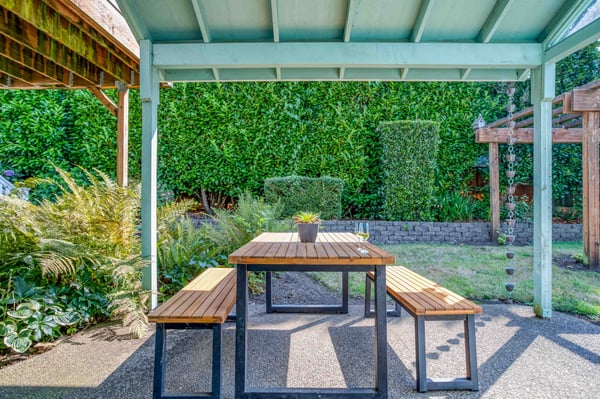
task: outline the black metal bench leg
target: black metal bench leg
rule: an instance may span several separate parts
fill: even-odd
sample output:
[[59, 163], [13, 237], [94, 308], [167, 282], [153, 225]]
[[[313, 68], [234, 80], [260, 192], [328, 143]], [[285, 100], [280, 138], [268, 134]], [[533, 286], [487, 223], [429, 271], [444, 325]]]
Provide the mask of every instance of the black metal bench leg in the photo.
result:
[[346, 314], [348, 313], [349, 293], [349, 272], [345, 271], [343, 272], [342, 273], [342, 313]]
[[474, 320], [476, 316], [471, 314], [466, 316], [464, 323], [465, 331], [465, 341], [466, 363], [467, 379], [471, 380], [473, 392], [478, 390], [478, 374], [476, 350], [476, 341]]
[[221, 344], [222, 342], [222, 324], [215, 324], [213, 328], [213, 344], [212, 351], [213, 349], [212, 370], [212, 393], [214, 399], [221, 399], [221, 394], [222, 368], [221, 366], [222, 360]]
[[415, 316], [415, 335], [416, 357], [416, 370], [417, 390], [420, 392], [427, 392], [427, 384], [426, 361], [425, 327], [425, 316]]
[[371, 310], [371, 294], [372, 286], [373, 282], [365, 272], [365, 299], [364, 316], [366, 317], [370, 317], [374, 314]]
[[266, 272], [265, 273], [265, 293], [266, 309], [266, 313], [273, 313], [273, 309], [272, 288], [272, 272], [268, 271]]
[[166, 358], [165, 360], [166, 346], [166, 331], [165, 324], [160, 323], [156, 325], [155, 342], [155, 356], [154, 369], [153, 392], [153, 399], [162, 399], [164, 392], [165, 372]]

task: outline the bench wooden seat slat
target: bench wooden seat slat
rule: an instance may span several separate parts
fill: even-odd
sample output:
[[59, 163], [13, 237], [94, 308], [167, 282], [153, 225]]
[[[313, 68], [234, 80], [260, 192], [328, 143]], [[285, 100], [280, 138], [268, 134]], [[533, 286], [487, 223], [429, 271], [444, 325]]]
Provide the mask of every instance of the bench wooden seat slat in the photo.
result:
[[[386, 279], [387, 291], [389, 295], [401, 302], [415, 315], [426, 315], [469, 314], [478, 314], [482, 313], [482, 308], [472, 302], [402, 266], [391, 266], [386, 269]], [[374, 274], [369, 271], [369, 277], [373, 280]]]
[[[443, 314], [454, 313], [462, 314], [467, 313], [477, 313], [476, 308], [470, 305], [471, 303], [434, 283], [428, 285], [420, 281], [413, 280], [409, 281], [403, 281], [400, 276], [392, 274], [388, 283], [390, 286], [390, 295], [395, 297], [402, 296], [403, 301], [407, 302], [407, 306], [411, 306], [416, 314], [421, 315]], [[411, 276], [404, 272], [403, 275], [410, 278]]]
[[236, 282], [235, 270], [227, 268], [208, 269], [171, 298], [167, 302], [151, 312], [148, 317], [149, 321], [157, 323], [223, 323], [231, 311], [235, 302]]
[[[450, 304], [452, 308], [466, 310], [470, 310], [476, 313], [481, 313], [481, 307], [469, 301], [457, 294], [431, 281], [420, 275], [405, 268], [392, 271], [392, 272], [398, 280], [402, 276], [412, 282], [417, 286], [429, 290], [428, 293], [435, 294], [439, 296], [443, 300], [447, 308]], [[433, 290], [432, 286], [435, 287]]]
[[[227, 319], [236, 301], [236, 285], [237, 279], [236, 270], [231, 268], [213, 268], [205, 271], [189, 283], [166, 302], [149, 313], [148, 320], [156, 323], [153, 395], [153, 399], [162, 399], [175, 397], [220, 399], [222, 374], [221, 361], [222, 326]], [[187, 328], [204, 329], [212, 329], [213, 333], [212, 354], [212, 375], [211, 392], [201, 393], [165, 394], [164, 390], [166, 355], [167, 348], [166, 339], [168, 329], [189, 329]]]
[[[402, 266], [388, 266], [386, 270], [386, 293], [415, 318], [415, 341], [417, 376], [417, 388], [419, 392], [425, 392], [429, 389], [441, 390], [454, 389], [465, 389], [478, 390], [478, 377], [476, 353], [474, 315], [482, 313], [482, 307], [426, 278]], [[428, 379], [426, 369], [425, 320], [445, 320], [448, 319], [464, 320], [465, 357], [467, 374], [466, 378], [442, 379]], [[367, 272], [367, 279], [365, 309], [365, 314], [370, 315], [370, 299], [371, 285], [375, 278], [374, 272]]]
[[215, 291], [214, 300], [206, 306], [208, 301], [203, 302], [203, 307], [199, 308], [192, 314], [192, 318], [212, 318], [212, 322], [219, 323], [225, 322], [235, 302], [236, 293], [235, 288], [235, 273], [231, 273], [234, 281], [228, 284], [223, 284], [218, 291]]

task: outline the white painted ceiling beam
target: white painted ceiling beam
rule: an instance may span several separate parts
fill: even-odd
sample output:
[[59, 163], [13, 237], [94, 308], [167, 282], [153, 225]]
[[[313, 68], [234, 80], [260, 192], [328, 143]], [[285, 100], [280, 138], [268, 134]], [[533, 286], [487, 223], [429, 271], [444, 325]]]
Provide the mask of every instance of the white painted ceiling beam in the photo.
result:
[[205, 43], [209, 43], [213, 40], [209, 29], [205, 20], [204, 15], [198, 0], [192, 0], [192, 4], [194, 9], [194, 13], [200, 29], [203, 40]]
[[349, 42], [351, 37], [351, 33], [353, 24], [353, 19], [355, 12], [356, 0], [349, 0], [347, 10], [344, 31], [344, 37], [343, 41], [345, 42]]
[[498, 28], [501, 24], [514, 0], [498, 0], [495, 4], [492, 10], [488, 16], [485, 22], [478, 35], [477, 41], [483, 43], [489, 43]]
[[435, 0], [424, 0], [419, 9], [418, 15], [413, 29], [411, 33], [411, 38], [409, 39], [413, 42], [420, 42], [424, 31], [433, 9], [435, 5]]
[[495, 44], [461, 43], [232, 43], [214, 43], [210, 44], [194, 43], [161, 43], [153, 45], [154, 65], [160, 69], [218, 68], [303, 67], [315, 68], [324, 67], [386, 67], [409, 68], [429, 67], [444, 68], [452, 67], [463, 68], [477, 67], [490, 68], [531, 68], [541, 64], [542, 56], [541, 45], [533, 43]]
[[279, 42], [279, 26], [278, 5], [278, 0], [271, 0], [271, 8], [272, 22], [273, 36], [273, 40], [275, 43]]
[[544, 48], [548, 48], [561, 39], [574, 22], [576, 21], [589, 6], [592, 2], [589, 0], [572, 0], [564, 3], [560, 10], [556, 13], [552, 20], [547, 27], [538, 38], [538, 42], [544, 42]]
[[544, 63], [555, 63], [582, 48], [600, 39], [600, 19], [598, 19], [581, 29], [555, 44], [544, 52], [543, 59]]
[[165, 71], [165, 79], [174, 82], [194, 81], [199, 82], [232, 81], [300, 81], [304, 80], [343, 81], [448, 81], [513, 81], [524, 80], [528, 79], [528, 74], [523, 74], [523, 70], [513, 69], [469, 69], [468, 75], [464, 69], [442, 69], [428, 68], [424, 69], [372, 68], [321, 68], [311, 69], [289, 68], [262, 68], [248, 69], [227, 68], [219, 70], [218, 80], [210, 69], [177, 69]]

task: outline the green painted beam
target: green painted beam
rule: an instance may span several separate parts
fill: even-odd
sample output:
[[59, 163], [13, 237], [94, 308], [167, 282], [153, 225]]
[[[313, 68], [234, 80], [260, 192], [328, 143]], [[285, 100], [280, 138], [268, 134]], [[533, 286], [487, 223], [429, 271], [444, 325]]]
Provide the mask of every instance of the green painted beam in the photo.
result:
[[198, 0], [192, 0], [192, 4], [194, 11], [201, 33], [204, 43], [208, 43], [212, 41], [212, 37], [209, 29], [204, 17], [204, 13]]
[[555, 15], [551, 21], [540, 35], [537, 41], [544, 43], [544, 47], [548, 48], [561, 39], [572, 25], [590, 5], [594, 1], [590, 0], [571, 0], [569, 1], [565, 1], [563, 5]]
[[488, 16], [485, 22], [478, 35], [477, 41], [483, 43], [488, 43], [491, 39], [498, 28], [501, 24], [509, 9], [514, 0], [498, 0], [494, 6], [491, 12]]
[[[483, 81], [520, 81], [528, 79], [528, 69], [468, 69], [454, 68], [450, 69], [420, 68], [357, 68], [275, 68], [227, 68], [181, 69], [165, 70], [162, 80], [172, 82], [184, 82], [245, 81], [293, 81], [314, 80], [335, 81], [339, 80], [350, 81], [466, 81], [472, 82]], [[343, 74], [339, 73], [343, 69]]]
[[410, 41], [414, 42], [420, 42], [424, 31], [433, 9], [435, 5], [435, 0], [424, 0], [420, 7], [415, 24], [411, 33]]
[[351, 35], [353, 24], [353, 19], [356, 12], [355, 10], [356, 6], [357, 0], [349, 0], [347, 8], [343, 40], [345, 42], [350, 42]]
[[544, 53], [543, 58], [544, 62], [555, 63], [584, 47], [600, 39], [600, 19], [597, 19], [581, 29], [562, 40], [546, 50]]
[[157, 120], [159, 97], [159, 86], [160, 82], [158, 71], [152, 65], [152, 42], [143, 39], [140, 43], [140, 94], [142, 105], [142, 188], [141, 221], [142, 256], [146, 264], [142, 271], [142, 283], [143, 289], [151, 291], [151, 300], [150, 306], [153, 310], [157, 305], [158, 282], [157, 253], [157, 193], [158, 135]]
[[159, 43], [153, 45], [154, 65], [160, 69], [224, 68], [299, 67], [401, 67], [416, 68], [423, 67], [446, 68], [477, 68], [534, 68], [541, 64], [542, 54], [541, 44], [529, 43], [502, 44], [496, 43], [370, 43], [212, 43], [208, 44], [196, 43]]
[[533, 145], [534, 157], [534, 295], [534, 312], [538, 317], [547, 318], [552, 317], [552, 102], [555, 96], [555, 64], [546, 64], [532, 70], [531, 77], [531, 84], [532, 100], [534, 107], [534, 141]]
[[273, 41], [277, 43], [278, 41], [279, 43], [279, 25], [278, 4], [278, 0], [271, 0], [271, 12], [273, 31]]

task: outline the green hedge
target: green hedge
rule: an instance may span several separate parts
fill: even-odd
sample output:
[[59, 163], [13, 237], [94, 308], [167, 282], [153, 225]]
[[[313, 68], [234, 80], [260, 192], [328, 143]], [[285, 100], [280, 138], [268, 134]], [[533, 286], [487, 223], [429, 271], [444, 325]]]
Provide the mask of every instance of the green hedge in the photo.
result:
[[384, 211], [386, 219], [408, 221], [431, 220], [433, 215], [431, 211], [434, 189], [436, 170], [436, 159], [439, 141], [439, 123], [430, 121], [395, 121], [381, 123], [377, 130], [381, 133], [382, 151], [381, 162], [384, 173], [383, 185], [384, 197]]
[[[159, 109], [159, 184], [177, 194], [199, 198], [201, 191], [218, 196], [239, 196], [245, 189], [262, 196], [264, 179], [290, 175], [337, 177], [344, 181], [342, 200], [343, 217], [366, 218], [383, 218], [381, 147], [376, 128], [384, 120], [432, 120], [440, 123], [440, 145], [437, 159], [436, 192], [442, 200], [450, 190], [469, 193], [477, 158], [487, 155], [488, 145], [475, 143], [471, 124], [480, 112], [487, 122], [506, 116], [506, 83], [416, 82], [234, 82], [228, 83], [177, 83], [173, 88], [161, 90], [161, 105]], [[75, 165], [99, 169], [114, 177], [116, 152], [116, 119], [86, 90], [0, 91], [0, 172], [6, 169], [15, 170], [17, 179], [54, 174], [49, 161], [66, 170], [76, 171]], [[553, 197], [558, 201], [581, 191], [581, 145], [554, 146], [553, 173]], [[557, 64], [557, 94], [600, 77], [600, 58], [593, 44]], [[141, 104], [137, 90], [131, 90], [130, 98], [129, 172], [132, 180], [140, 177], [141, 147]], [[527, 181], [532, 175], [532, 146], [519, 145], [518, 150], [517, 182]], [[528, 82], [518, 82], [515, 98], [518, 110], [530, 105]], [[116, 101], [116, 92], [110, 89], [107, 94]]]
[[265, 198], [268, 202], [275, 203], [279, 201], [283, 207], [282, 216], [286, 217], [290, 217], [298, 212], [309, 212], [318, 213], [322, 219], [337, 219], [341, 217], [342, 213], [342, 205], [341, 201], [344, 182], [340, 179], [329, 177], [312, 178], [301, 176], [286, 176], [286, 177], [266, 179], [264, 185]]

